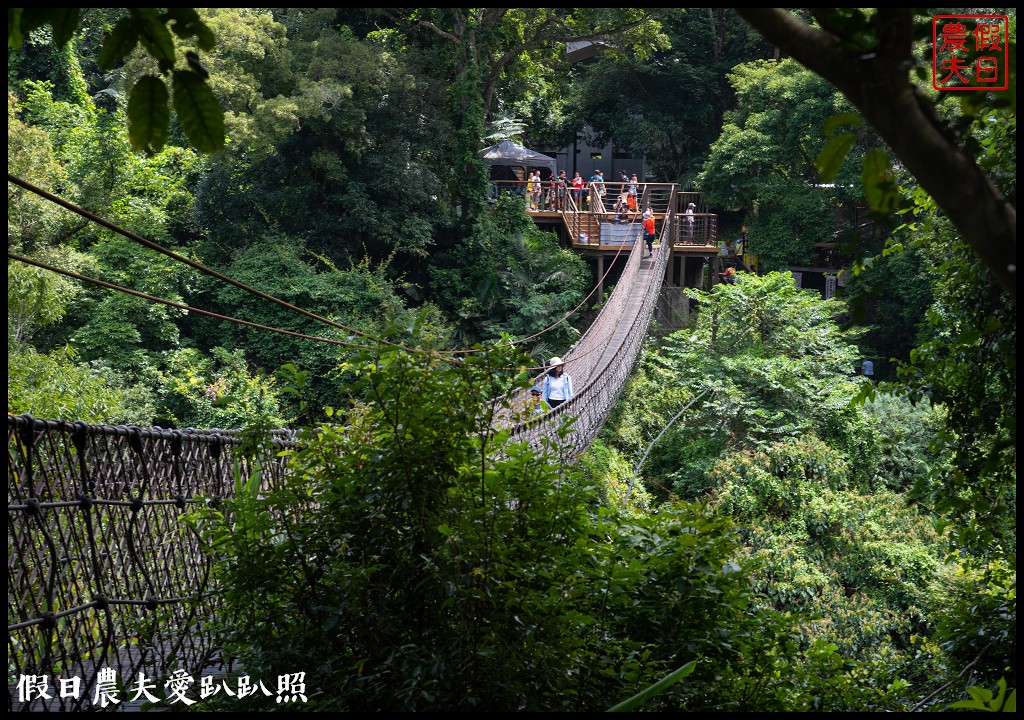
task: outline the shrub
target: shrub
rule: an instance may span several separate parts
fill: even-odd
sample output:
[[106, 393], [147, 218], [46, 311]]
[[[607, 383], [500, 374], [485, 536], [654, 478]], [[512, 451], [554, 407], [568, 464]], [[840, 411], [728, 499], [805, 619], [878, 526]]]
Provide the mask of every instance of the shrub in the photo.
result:
[[[236, 498], [195, 518], [215, 555], [226, 606], [221, 625], [225, 640], [249, 671], [269, 676], [306, 671], [310, 710], [602, 710], [641, 690], [689, 660], [699, 659], [701, 683], [710, 681], [721, 664], [733, 661], [732, 642], [757, 621], [746, 614], [748, 578], [732, 523], [701, 506], [683, 504], [649, 517], [628, 517], [599, 503], [578, 472], [560, 464], [554, 445], [539, 449], [513, 444], [490, 428], [486, 402], [495, 367], [514, 367], [524, 359], [505, 349], [448, 363], [431, 354], [388, 351], [362, 357], [356, 366], [361, 385], [354, 394], [373, 400], [350, 408], [339, 425], [319, 425], [289, 458], [291, 475], [277, 488], [260, 488], [260, 477], [240, 478]], [[700, 686], [682, 682], [651, 704], [652, 709], [684, 705]]]

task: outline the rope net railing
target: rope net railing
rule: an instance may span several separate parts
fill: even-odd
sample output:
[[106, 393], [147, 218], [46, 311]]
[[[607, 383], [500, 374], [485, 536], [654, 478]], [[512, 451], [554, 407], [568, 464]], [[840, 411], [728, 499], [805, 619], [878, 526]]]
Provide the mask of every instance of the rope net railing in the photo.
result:
[[[204, 497], [214, 501], [234, 494], [236, 470], [247, 475], [259, 463], [269, 484], [279, 482], [287, 469], [276, 453], [295, 444], [289, 431], [272, 431], [260, 448], [242, 450], [245, 438], [238, 431], [141, 429], [38, 420], [29, 415], [8, 416], [8, 710], [92, 710], [99, 674], [106, 667], [128, 684], [142, 672], [149, 678], [165, 678], [180, 668], [197, 677], [203, 669], [219, 663], [219, 652], [207, 623], [216, 614], [219, 601], [211, 580], [211, 567], [198, 537], [188, 531], [179, 518]], [[51, 691], [22, 703], [25, 678], [48, 678]], [[80, 682], [78, 695], [61, 696], [54, 686], [58, 677]]]

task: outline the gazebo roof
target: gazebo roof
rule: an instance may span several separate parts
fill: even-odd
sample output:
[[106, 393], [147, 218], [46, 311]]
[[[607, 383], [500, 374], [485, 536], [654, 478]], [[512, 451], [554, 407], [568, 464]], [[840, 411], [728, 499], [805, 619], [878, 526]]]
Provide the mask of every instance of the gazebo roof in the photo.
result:
[[504, 141], [479, 151], [480, 156], [492, 165], [503, 165], [528, 168], [541, 166], [549, 168], [552, 173], [557, 173], [557, 163], [554, 157], [525, 148], [508, 140]]

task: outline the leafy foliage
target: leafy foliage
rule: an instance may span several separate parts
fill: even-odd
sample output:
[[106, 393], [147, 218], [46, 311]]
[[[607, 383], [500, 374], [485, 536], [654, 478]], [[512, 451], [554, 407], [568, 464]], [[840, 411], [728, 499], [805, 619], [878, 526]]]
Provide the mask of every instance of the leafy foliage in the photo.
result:
[[[454, 366], [391, 350], [357, 355], [330, 345], [255, 333], [94, 291], [9, 263], [9, 411], [87, 421], [227, 426], [335, 415], [295, 458], [300, 472], [283, 487], [261, 488], [259, 475], [239, 479], [237, 501], [201, 519], [222, 557], [235, 641], [253, 671], [309, 672], [315, 708], [598, 710], [643, 691], [693, 660], [693, 674], [644, 704], [650, 710], [890, 710], [918, 706], [987, 709], [1015, 707], [1015, 310], [927, 197], [919, 191], [896, 241], [860, 269], [846, 293], [866, 306], [864, 340], [838, 329], [847, 308], [798, 291], [786, 276], [740, 276], [737, 284], [694, 295], [701, 307], [691, 328], [646, 353], [608, 430], [577, 472], [486, 433], [486, 400], [511, 382], [494, 368], [530, 361], [498, 352]], [[701, 183], [714, 204], [745, 216], [754, 250], [770, 268], [804, 259], [814, 242], [857, 235], [834, 208], [865, 195], [877, 209], [891, 209], [896, 186], [877, 140], [848, 114], [848, 104], [795, 62], [734, 65], [772, 52], [728, 9], [558, 8], [248, 9], [213, 10], [89, 9], [79, 30], [77, 9], [13, 9], [8, 29], [24, 41], [9, 51], [9, 171], [274, 294], [363, 331], [430, 346], [532, 336], [562, 319], [587, 291], [586, 269], [511, 204], [484, 213], [479, 141], [493, 115], [524, 118], [524, 136], [555, 146], [584, 124], [645, 150], [656, 174], [689, 183], [712, 147]], [[233, 289], [222, 289], [11, 187], [9, 191], [9, 248], [127, 285], [275, 326], [371, 346], [360, 334], [327, 328]], [[1005, 100], [976, 93], [935, 108], [1013, 208], [1015, 201], [1015, 113]], [[565, 36], [593, 36], [618, 33], [607, 59], [565, 67]], [[566, 324], [521, 346], [541, 357], [562, 352], [576, 333]], [[840, 21], [858, 43], [878, 40], [868, 11], [842, 8]], [[865, 354], [899, 387], [859, 384], [849, 372]], [[640, 452], [692, 401], [653, 449], [622, 510]], [[185, 147], [215, 146], [220, 120], [226, 149], [204, 159]], [[266, 377], [283, 362], [295, 388]], [[896, 375], [884, 358], [907, 361]]]
[[[921, 342], [898, 371], [913, 398], [937, 408], [941, 422], [930, 439], [929, 452], [942, 461], [930, 466], [926, 477], [917, 476], [909, 493], [941, 518], [940, 528], [949, 532], [952, 561], [960, 564], [960, 572], [941, 597], [947, 609], [935, 633], [958, 667], [974, 669], [971, 684], [957, 677], [949, 684], [972, 693], [974, 704], [959, 706], [987, 709], [994, 696], [990, 689], [1005, 679], [1011, 689], [1016, 681], [1015, 628], [1016, 607], [1015, 578], [1016, 536], [1015, 306], [988, 269], [953, 229], [949, 220], [922, 191], [910, 193], [912, 211], [886, 252], [896, 254], [908, 246], [923, 260], [930, 279], [933, 301], [927, 313]], [[980, 151], [979, 158], [1010, 198], [1015, 195], [1015, 145], [1007, 133], [1014, 133], [1015, 117], [994, 103], [992, 107], [976, 107], [963, 124]], [[882, 392], [902, 391], [902, 387], [883, 383]]]
[[873, 358], [876, 378], [883, 380], [895, 380], [897, 363], [909, 361], [911, 351], [919, 342], [927, 309], [932, 301], [932, 290], [927, 263], [920, 250], [907, 246], [900, 252], [885, 251], [864, 259], [848, 280], [843, 296], [850, 308], [851, 321], [866, 330], [858, 342], [864, 357]]
[[333, 344], [273, 334], [233, 324], [209, 323], [208, 342], [228, 347], [243, 346], [258, 368], [271, 373], [284, 364], [294, 364], [311, 373], [312, 379], [305, 391], [305, 400], [316, 408], [327, 406], [340, 407], [347, 404], [352, 376], [343, 369], [351, 351], [346, 345], [365, 345], [368, 337], [377, 337], [391, 323], [403, 328], [412, 327], [420, 317], [422, 336], [430, 335], [435, 342], [443, 345], [447, 336], [447, 326], [437, 311], [427, 306], [418, 311], [407, 309], [382, 266], [374, 267], [367, 261], [343, 270], [337, 268], [324, 258], [310, 257], [293, 244], [269, 236], [263, 244], [237, 253], [227, 272], [228, 276], [306, 311], [329, 319], [351, 330], [334, 327], [307, 317], [231, 285], [221, 284], [212, 292], [218, 305], [242, 320], [337, 341]]
[[922, 403], [915, 405], [905, 398], [897, 395], [877, 395], [872, 401], [865, 404], [864, 408], [877, 422], [880, 450], [879, 460], [872, 485], [876, 487], [884, 487], [900, 492], [908, 490], [914, 485], [925, 481], [934, 468], [942, 464], [940, 457], [929, 447], [944, 419], [942, 409], [929, 407]]
[[[128, 15], [117, 22], [100, 51], [98, 61], [102, 70], [112, 70], [140, 44], [157, 64], [161, 75], [172, 75], [174, 80], [174, 106], [185, 133], [196, 149], [202, 152], [216, 152], [224, 147], [223, 113], [205, 82], [207, 75], [195, 53], [186, 53], [188, 69], [178, 68], [173, 34], [181, 38], [194, 38], [203, 50], [212, 50], [215, 40], [211, 31], [192, 8], [171, 8], [162, 13], [154, 8], [129, 8]], [[170, 116], [167, 107], [169, 95], [162, 78], [150, 75], [136, 83], [130, 92], [128, 115], [132, 145], [137, 150], [159, 152], [167, 141]], [[80, 9], [11, 8], [8, 13], [8, 46], [19, 47], [30, 32], [45, 25], [52, 27], [54, 44], [67, 45], [80, 25]]]
[[[120, 118], [98, 108], [90, 97], [76, 103], [59, 100], [56, 88], [49, 82], [25, 81], [24, 86], [25, 97], [19, 107], [26, 121], [47, 132], [55, 160], [61, 164], [61, 176], [69, 179], [55, 186], [48, 185], [43, 177], [27, 176], [26, 180], [39, 182], [45, 190], [62, 191], [65, 198], [154, 241], [170, 245], [171, 231], [188, 225], [187, 217], [193, 200], [188, 184], [202, 164], [193, 151], [173, 147], [151, 157], [131, 152]], [[98, 227], [64, 215], [64, 226], [44, 239], [47, 245], [66, 243], [71, 232], [77, 233], [75, 239], [83, 250], [99, 236]]]
[[171, 353], [159, 375], [159, 390], [162, 402], [156, 424], [167, 427], [221, 428], [230, 429], [261, 422], [265, 427], [278, 428], [284, 426], [274, 379], [251, 375], [241, 350], [230, 351], [215, 347], [207, 357], [192, 349], [184, 349]]
[[630, 466], [627, 458], [619, 451], [597, 439], [581, 460], [581, 474], [584, 482], [597, 488], [597, 496], [600, 503], [608, 507], [622, 508], [624, 514], [632, 516], [651, 512], [651, 495], [641, 482], [636, 482], [634, 468]]
[[225, 107], [228, 132], [232, 140], [226, 151], [211, 158], [212, 167], [197, 190], [199, 219], [207, 231], [202, 248], [207, 259], [225, 264], [237, 250], [248, 248], [268, 236], [282, 237], [343, 267], [367, 258], [386, 264], [396, 276], [407, 277], [416, 300], [427, 295], [425, 258], [463, 240], [459, 231], [453, 231], [452, 194], [463, 191], [467, 179], [453, 176], [451, 160], [434, 141], [451, 135], [450, 119], [429, 109], [443, 102], [443, 89], [425, 79], [385, 44], [357, 40], [347, 28], [336, 30], [334, 13], [308, 9], [222, 9], [205, 11], [203, 17], [224, 41], [209, 55], [210, 85]]
[[[76, 282], [64, 276], [55, 274], [32, 265], [15, 262], [8, 265], [8, 336], [9, 344], [23, 345], [28, 343], [40, 329], [56, 324], [64, 318], [69, 306], [82, 290]], [[91, 258], [67, 248], [39, 252], [40, 258], [36, 258], [61, 267], [79, 272], [92, 264]]]
[[849, 712], [886, 711], [900, 707], [908, 688], [908, 683], [899, 677], [881, 684], [878, 678], [893, 678], [893, 665], [886, 661], [877, 663], [857, 662], [843, 655], [838, 645], [821, 638], [807, 644], [793, 628], [794, 614], [762, 612], [758, 614], [763, 623], [760, 631], [738, 646], [738, 662], [726, 670], [721, 682], [725, 692], [707, 707], [713, 711], [782, 712], [795, 710], [804, 712], [845, 711]]
[[1001, 679], [998, 683], [998, 693], [994, 694], [990, 691], [984, 688], [975, 687], [969, 688], [971, 700], [958, 701], [949, 705], [949, 709], [969, 709], [979, 711], [998, 711], [1015, 712], [1016, 689], [1011, 690], [1008, 697], [1006, 693], [1007, 687], [1005, 679]]
[[[932, 196], [958, 230], [965, 243], [974, 250], [1004, 291], [1016, 299], [1016, 217], [1013, 199], [992, 184], [997, 176], [977, 160], [979, 145], [968, 129], [981, 107], [1012, 116], [1015, 128], [1015, 62], [1010, 60], [1005, 69], [1009, 91], [967, 93], [961, 103], [942, 103], [958, 93], [935, 92], [929, 85], [929, 69], [936, 56], [927, 39], [934, 39], [935, 17], [926, 9], [894, 8], [833, 8], [812, 11], [813, 21], [798, 18], [782, 8], [738, 8], [738, 12], [784, 52], [835, 85], [891, 147], [900, 164], [912, 172], [915, 183]], [[870, 148], [866, 154], [862, 174], [865, 196], [872, 208], [883, 213], [892, 212], [900, 201], [894, 173], [879, 148]], [[1001, 52], [1015, 58], [1015, 12], [1007, 11], [1008, 39]], [[959, 117], [950, 123], [938, 106], [960, 105]]]
[[[281, 487], [261, 488], [259, 475], [240, 479], [236, 499], [200, 514], [196, 519], [220, 559], [220, 573], [231, 622], [225, 627], [248, 670], [270, 673], [300, 666], [306, 669], [310, 706], [319, 709], [605, 709], [608, 697], [632, 695], [665, 675], [687, 654], [714, 668], [731, 657], [730, 642], [747, 624], [745, 578], [731, 525], [696, 506], [681, 506], [656, 516], [627, 520], [610, 511], [587, 512], [592, 496], [563, 474], [550, 449], [539, 454], [493, 433], [480, 409], [493, 366], [517, 365], [523, 359], [498, 350], [447, 365], [434, 356], [381, 350], [359, 358], [360, 381], [373, 403], [353, 406], [342, 425], [322, 425], [311, 431], [289, 462], [295, 471]], [[652, 703], [651, 710], [682, 703], [694, 688], [675, 686]]]
[[[864, 406], [851, 405], [859, 385], [850, 372], [858, 352], [835, 320], [843, 315], [842, 304], [795, 288], [790, 277], [776, 273], [759, 277], [740, 272], [735, 285], [719, 285], [710, 293], [693, 291], [701, 305], [689, 329], [670, 335], [646, 353], [626, 393], [630, 401], [616, 409], [603, 439], [635, 456], [685, 401], [703, 387], [711, 391], [666, 432], [643, 471], [647, 487], [666, 487], [688, 498], [703, 499], [744, 526], [745, 547], [758, 568], [754, 582], [760, 620], [769, 609], [793, 613], [792, 624], [769, 625], [750, 637], [748, 648], [757, 648], [752, 666], [728, 671], [735, 694], [711, 706], [720, 709], [781, 707], [791, 702], [802, 708], [893, 707], [911, 686], [929, 685], [943, 673], [943, 650], [929, 639], [943, 608], [939, 592], [951, 570], [944, 562], [947, 547], [927, 517], [885, 487], [904, 489], [927, 474], [931, 466], [927, 432], [942, 417], [893, 397]], [[829, 688], [816, 685], [815, 668], [829, 667]], [[786, 691], [768, 692], [765, 677], [772, 677]]]
[[817, 488], [838, 491], [849, 487], [850, 470], [840, 455], [812, 435], [780, 441], [763, 452], [751, 453], [720, 459], [711, 473], [714, 501], [717, 506], [739, 520], [749, 522], [762, 518], [776, 518], [788, 521], [795, 513], [802, 514]]
[[958, 665], [974, 669], [975, 684], [989, 686], [1007, 678], [1014, 683], [1016, 678], [1016, 585], [1015, 568], [996, 558], [983, 568], [963, 567], [943, 589], [939, 599], [945, 610], [937, 625], [935, 637]]
[[833, 448], [838, 449], [854, 472], [849, 482], [866, 487], [871, 481], [878, 452], [876, 431], [861, 411], [848, 407], [857, 387], [849, 375], [857, 350], [848, 340], [855, 336], [840, 329], [835, 319], [843, 310], [838, 300], [822, 301], [819, 294], [795, 288], [791, 276], [774, 273], [761, 277], [741, 272], [735, 285], [718, 285], [711, 293], [689, 290], [700, 302], [699, 314], [691, 328], [669, 335], [661, 347], [646, 353], [626, 396], [637, 399], [617, 409], [606, 437], [614, 444], [640, 452], [682, 406], [704, 389], [710, 393], [661, 440], [662, 449], [652, 451], [645, 473], [651, 484], [668, 487], [691, 498], [701, 488], [700, 476], [678, 464], [702, 452], [699, 464], [705, 467], [722, 455], [766, 448], [784, 438], [814, 433]]
[[[27, 125], [19, 119], [21, 107], [15, 94], [8, 92], [8, 172], [40, 186], [57, 189], [63, 187], [65, 182], [64, 169], [56, 160], [50, 139], [44, 130]], [[60, 230], [64, 224], [64, 219], [58, 209], [51, 203], [19, 187], [10, 187], [8, 194], [8, 224], [9, 250], [17, 252], [30, 252]]]
[[941, 514], [953, 517], [960, 544], [972, 554], [987, 557], [993, 546], [1012, 553], [1015, 547], [1015, 513], [1006, 511], [1015, 507], [1015, 391], [1016, 385], [1015, 348], [1015, 307], [963, 244], [943, 232], [949, 228], [945, 221], [935, 216], [928, 221], [946, 242], [931, 249], [931, 260], [934, 264], [936, 300], [928, 314], [930, 338], [911, 353], [910, 360], [899, 373], [915, 392], [928, 397], [932, 403], [943, 405], [948, 413], [943, 429], [935, 438], [934, 451], [951, 459], [950, 469], [937, 468], [928, 481], [916, 484], [914, 493]]
[[929, 520], [888, 490], [865, 495], [846, 486], [848, 470], [835, 453], [812, 438], [787, 441], [766, 453], [719, 460], [711, 474], [714, 484], [711, 494], [713, 505], [745, 522], [748, 549], [763, 569], [754, 586], [764, 601], [779, 610], [799, 614], [799, 636], [804, 647], [822, 642], [833, 644], [843, 657], [863, 664], [862, 672], [887, 675], [896, 668], [902, 680], [921, 685], [931, 683], [942, 670], [943, 654], [934, 642], [926, 641], [946, 609], [939, 595], [951, 572], [943, 561], [946, 549]]
[[430, 269], [431, 286], [439, 303], [459, 318], [460, 340], [463, 344], [495, 340], [507, 335], [527, 346], [535, 360], [541, 361], [574, 343], [579, 334], [569, 322], [584, 300], [591, 276], [584, 260], [570, 251], [560, 248], [554, 235], [539, 231], [512, 196], [503, 195], [493, 213], [481, 217], [473, 236], [458, 250], [436, 258]]
[[[763, 266], [772, 271], [809, 261], [814, 243], [834, 242], [840, 229], [836, 210], [843, 204], [861, 199], [862, 183], [851, 162], [845, 166], [828, 168], [832, 182], [824, 186], [816, 162], [828, 142], [829, 119], [849, 116], [852, 106], [823, 79], [789, 59], [778, 62], [761, 61], [737, 65], [728, 76], [737, 96], [737, 109], [726, 113], [720, 134], [713, 144], [698, 182], [712, 206], [742, 210], [750, 227], [748, 239]], [[868, 144], [877, 143], [868, 133], [850, 134], [851, 154], [856, 158], [862, 157]]]
[[[180, 342], [180, 329], [174, 320], [183, 316], [185, 312], [129, 295], [100, 289], [87, 292], [76, 305], [75, 314], [86, 321], [72, 334], [73, 341], [87, 359], [105, 361], [118, 370], [140, 371], [157, 363], [156, 353], [177, 348]], [[99, 263], [101, 279], [173, 301], [181, 301], [184, 289], [196, 281], [194, 270], [145, 248], [119, 236], [108, 236], [93, 247], [93, 255]]]
[[12, 349], [9, 343], [8, 354], [8, 413], [17, 415], [26, 413], [49, 420], [83, 421], [89, 423], [150, 425], [155, 411], [152, 396], [142, 387], [126, 388], [115, 374], [79, 363], [76, 352], [70, 347], [56, 349], [48, 354], [40, 354], [30, 347], [16, 346]]

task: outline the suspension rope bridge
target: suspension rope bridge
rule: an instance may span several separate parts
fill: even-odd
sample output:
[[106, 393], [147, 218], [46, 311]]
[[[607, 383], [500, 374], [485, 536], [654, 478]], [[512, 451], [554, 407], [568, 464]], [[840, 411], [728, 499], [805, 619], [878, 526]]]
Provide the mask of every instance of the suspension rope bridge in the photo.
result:
[[[196, 503], [232, 496], [237, 472], [246, 478], [259, 464], [271, 486], [287, 474], [286, 460], [277, 454], [296, 443], [290, 431], [274, 431], [258, 457], [239, 451], [243, 441], [239, 432], [103, 426], [8, 415], [8, 604], [9, 710], [72, 710], [92, 708], [101, 669], [111, 668], [125, 684], [140, 676], [167, 677], [179, 668], [195, 676], [219, 663], [219, 650], [204, 623], [217, 612], [218, 600], [199, 538], [182, 528], [178, 517]], [[646, 257], [639, 230], [614, 290], [593, 324], [563, 357], [577, 390], [572, 398], [548, 413], [524, 421], [510, 408], [525, 405], [525, 395], [507, 398], [495, 421], [509, 430], [511, 442], [558, 443], [563, 457], [578, 458], [596, 438], [635, 367], [665, 276], [675, 218], [671, 211], [664, 220], [656, 254]], [[50, 696], [23, 697], [27, 678], [50, 680]], [[82, 678], [78, 696], [56, 693], [57, 676]], [[577, 419], [561, 437], [557, 431], [570, 416]]]

